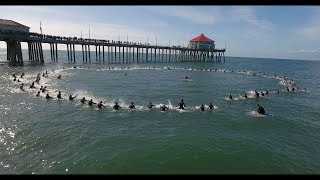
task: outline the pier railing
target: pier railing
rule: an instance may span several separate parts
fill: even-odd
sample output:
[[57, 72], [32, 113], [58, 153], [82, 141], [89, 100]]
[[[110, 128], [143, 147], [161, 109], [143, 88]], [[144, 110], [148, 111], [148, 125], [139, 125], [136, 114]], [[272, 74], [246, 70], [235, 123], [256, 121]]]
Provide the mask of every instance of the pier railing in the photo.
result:
[[[154, 59], [157, 63], [157, 51], [160, 54], [169, 54], [169, 58], [164, 61], [162, 55], [162, 61], [158, 61], [158, 62], [197, 61], [206, 61], [221, 62], [221, 58], [225, 59], [224, 54], [227, 49], [200, 49], [171, 45], [173, 46], [166, 46], [152, 45], [149, 43], [132, 42], [96, 39], [81, 38], [75, 37], [66, 37], [35, 33], [36, 32], [27, 32], [8, 30], [0, 29], [0, 41], [7, 41], [8, 60], [18, 62], [19, 64], [23, 64], [21, 52], [21, 42], [25, 42], [28, 43], [29, 60], [34, 61], [44, 61], [42, 49], [42, 43], [46, 43], [50, 44], [51, 59], [58, 62], [57, 44], [63, 44], [67, 45], [68, 61], [75, 61], [75, 54], [74, 45], [81, 45], [82, 47], [83, 61], [87, 61], [91, 62], [90, 46], [96, 46], [96, 61], [98, 61], [98, 46], [99, 48], [99, 61], [101, 60], [100, 53], [100, 47], [103, 47], [103, 61], [105, 61], [104, 47], [108, 47], [108, 54], [113, 54], [113, 57], [108, 57], [108, 62], [121, 62], [120, 55], [116, 53], [122, 53], [123, 61], [124, 62], [125, 47], [127, 52], [133, 54], [132, 58], [134, 63], [135, 54], [136, 51], [136, 62], [142, 62], [143, 56], [145, 54], [145, 62], [151, 62], [147, 59], [153, 57], [152, 53], [154, 53]], [[175, 52], [174, 53], [173, 61], [171, 61], [171, 51]], [[117, 52], [117, 47], [120, 50]], [[88, 54], [90, 58], [87, 58]], [[151, 51], [149, 55], [147, 54]]]

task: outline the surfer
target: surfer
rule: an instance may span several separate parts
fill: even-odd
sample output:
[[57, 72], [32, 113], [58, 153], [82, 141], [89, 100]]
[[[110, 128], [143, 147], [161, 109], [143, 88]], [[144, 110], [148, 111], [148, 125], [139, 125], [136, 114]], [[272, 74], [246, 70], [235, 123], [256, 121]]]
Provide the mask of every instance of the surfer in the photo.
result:
[[91, 106], [94, 104], [97, 104], [95, 103], [94, 103], [92, 99], [91, 98], [88, 102], [88, 105]]
[[23, 82], [20, 86], [20, 90], [24, 91], [24, 87], [22, 86], [24, 86]]
[[105, 107], [107, 107], [101, 103], [103, 102], [101, 101], [100, 101], [97, 105], [98, 108]]
[[265, 94], [269, 94], [268, 90], [267, 89]]
[[212, 110], [214, 106], [213, 107], [212, 103], [209, 104], [209, 109]]
[[76, 96], [77, 97], [78, 94], [73, 97], [72, 97], [71, 93], [69, 96], [69, 100], [73, 100]]
[[189, 80], [189, 77], [187, 76], [184, 77], [186, 78], [184, 79]]
[[258, 104], [257, 107], [257, 111], [259, 114], [263, 114], [264, 116], [265, 112], [265, 111], [263, 107]]
[[60, 90], [57, 96], [58, 99], [62, 99], [61, 95], [61, 91]]
[[40, 91], [38, 91], [38, 93], [36, 95], [37, 97], [40, 96]]
[[150, 109], [154, 106], [156, 105], [154, 105], [150, 102], [148, 106], [149, 110]]
[[39, 77], [37, 77], [35, 81], [35, 82], [39, 84], [39, 82], [41, 78]]
[[246, 99], [247, 99], [247, 95], [246, 92], [244, 96], [245, 98]]
[[52, 99], [54, 97], [49, 96], [49, 93], [46, 94], [46, 99]]
[[204, 104], [201, 104], [200, 108], [198, 108], [202, 111], [204, 111], [205, 107], [204, 108]]
[[286, 87], [286, 90], [289, 92], [290, 91], [288, 87]]
[[130, 106], [129, 104], [129, 108], [131, 109], [135, 109], [135, 105], [134, 107], [133, 103], [132, 101]]
[[88, 101], [84, 98], [86, 97], [84, 97], [79, 101], [84, 104], [85, 101]]
[[121, 106], [119, 106], [117, 102], [116, 102], [114, 106], [112, 107], [117, 110], [121, 108]]
[[[177, 104], [176, 108], [178, 105], [179, 107], [179, 109], [184, 109], [187, 108], [185, 104], [184, 103], [183, 99], [181, 99], [181, 102]], [[185, 107], [186, 108], [184, 108], [184, 107]]]
[[259, 94], [255, 89], [255, 94], [256, 98], [259, 98]]
[[61, 75], [59, 75], [57, 79], [61, 79]]
[[261, 96], [265, 96], [266, 95], [262, 92], [261, 91]]
[[43, 94], [46, 90], [46, 86], [45, 85], [42, 89]]
[[25, 74], [26, 73], [22, 73], [20, 77], [20, 78], [24, 78], [23, 77]]
[[229, 99], [231, 99], [232, 101], [233, 98], [231, 94], [229, 95]]
[[33, 81], [29, 88], [35, 88], [34, 83]]
[[163, 106], [160, 106], [161, 111], [166, 111], [166, 109], [169, 110], [169, 108], [165, 105], [161, 105]]

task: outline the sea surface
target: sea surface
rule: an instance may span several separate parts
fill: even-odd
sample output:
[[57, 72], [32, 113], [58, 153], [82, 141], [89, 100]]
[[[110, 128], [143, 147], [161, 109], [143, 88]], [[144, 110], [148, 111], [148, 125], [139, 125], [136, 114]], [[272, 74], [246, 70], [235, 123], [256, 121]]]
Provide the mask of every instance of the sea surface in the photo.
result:
[[[320, 61], [314, 61], [256, 58], [226, 57], [225, 62], [219, 63], [208, 62], [150, 63], [96, 63], [93, 50], [91, 63], [82, 63], [82, 52], [76, 52], [76, 63], [67, 63], [67, 51], [59, 51], [59, 62], [50, 61], [50, 51], [44, 51], [45, 63], [41, 65], [31, 64], [26, 59], [24, 67], [13, 67], [6, 63], [6, 49], [0, 49], [0, 174], [319, 174], [320, 167]], [[97, 103], [101, 101], [107, 106], [99, 110], [96, 105], [90, 106], [79, 101], [83, 97]], [[45, 99], [46, 93], [40, 93], [40, 97], [35, 96], [41, 85], [46, 87], [52, 99]], [[202, 112], [198, 109], [202, 103], [207, 107], [211, 102], [215, 109]], [[35, 83], [36, 89], [30, 89], [31, 82], [35, 80], [39, 72], [41, 77], [40, 84]], [[182, 98], [188, 109], [182, 110], [175, 108]], [[266, 115], [256, 114], [257, 104], [265, 108]], [[255, 98], [254, 91], [268, 93], [265, 97]], [[169, 111], [161, 112], [159, 107], [164, 104], [169, 107]], [[117, 101], [122, 108], [118, 111], [111, 108]], [[78, 96], [72, 101], [68, 101], [69, 94]], [[59, 90], [64, 99], [58, 100], [56, 96]], [[147, 106], [150, 101], [156, 106], [150, 110]], [[291, 91], [291, 85], [295, 83], [298, 89]], [[137, 109], [128, 109], [132, 101]], [[23, 50], [24, 60], [28, 57], [27, 50]], [[21, 82], [13, 81], [13, 73]], [[24, 83], [24, 92], [18, 88]], [[284, 76], [288, 79], [287, 83], [291, 80], [291, 84], [285, 83]], [[19, 77], [24, 71], [25, 77]], [[246, 92], [248, 99], [243, 98]], [[42, 76], [46, 70], [48, 75]], [[56, 79], [60, 74], [62, 79]], [[285, 90], [288, 85], [290, 91]], [[231, 94], [233, 99], [228, 99]]]

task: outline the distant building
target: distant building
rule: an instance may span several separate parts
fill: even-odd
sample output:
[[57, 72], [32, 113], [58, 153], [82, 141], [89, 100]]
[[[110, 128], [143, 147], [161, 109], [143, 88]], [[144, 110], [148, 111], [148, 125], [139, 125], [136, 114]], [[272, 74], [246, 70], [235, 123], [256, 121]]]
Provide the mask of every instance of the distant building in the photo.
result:
[[30, 27], [26, 26], [11, 20], [1, 19], [0, 20], [0, 30], [4, 31], [8, 30], [17, 31], [30, 33], [29, 32]]
[[204, 34], [199, 35], [201, 36], [196, 37], [189, 41], [189, 43], [188, 47], [191, 48], [199, 49], [204, 50], [211, 50], [215, 49], [215, 41], [205, 36], [204, 35]]

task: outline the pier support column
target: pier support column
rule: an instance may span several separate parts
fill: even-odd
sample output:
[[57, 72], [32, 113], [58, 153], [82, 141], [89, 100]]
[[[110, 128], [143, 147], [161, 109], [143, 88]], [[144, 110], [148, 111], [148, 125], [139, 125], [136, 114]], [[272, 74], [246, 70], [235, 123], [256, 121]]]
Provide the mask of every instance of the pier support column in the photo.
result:
[[137, 55], [136, 59], [136, 62], [138, 62], [139, 58], [138, 60], [139, 56], [139, 47], [137, 47], [136, 50], [137, 50], [136, 55], [137, 53], [136, 57]]
[[117, 49], [115, 45], [114, 47], [115, 51], [114, 52], [115, 57], [114, 58], [114, 62], [116, 62], [116, 56], [117, 58], [116, 54], [117, 50], [115, 49]]
[[55, 47], [56, 55], [55, 53], [56, 56], [56, 62], [58, 62], [58, 54], [57, 43], [56, 42]]
[[29, 41], [28, 43], [28, 52], [29, 62], [31, 59], [31, 50], [30, 52], [31, 47]]
[[146, 48], [146, 62], [148, 62], [148, 48]]
[[68, 62], [70, 61], [70, 57], [69, 52], [70, 54], [69, 45], [68, 43], [67, 46], [67, 50]]
[[22, 54], [21, 47], [21, 43], [17, 41], [6, 41], [7, 45], [7, 60], [11, 61], [10, 62], [10, 64], [14, 65], [18, 65], [22, 66], [23, 64]]
[[98, 61], [97, 50], [97, 45], [95, 45], [96, 53], [96, 63]]
[[[44, 63], [44, 58], [43, 54], [42, 43], [40, 42], [39, 44], [40, 48], [41, 62]], [[21, 44], [20, 45], [21, 47]]]
[[84, 49], [83, 45], [81, 45], [82, 47], [82, 51], [83, 63], [84, 61]]
[[134, 58], [135, 56], [134, 51], [135, 53], [135, 49], [136, 48], [132, 47], [132, 62], [134, 62]]
[[103, 53], [103, 62], [105, 62], [105, 49], [104, 51], [105, 47], [103, 44], [103, 51], [102, 49]]
[[101, 62], [101, 46], [99, 44], [99, 62]]
[[[124, 62], [124, 56], [125, 58], [124, 54], [125, 50], [124, 52], [124, 46], [123, 46], [122, 50], [122, 54], [123, 64]], [[119, 50], [119, 52], [120, 52], [120, 51]]]
[[87, 45], [84, 45], [85, 53], [85, 58], [87, 64], [88, 56]]
[[90, 45], [88, 45], [89, 58], [89, 63], [91, 63], [91, 58]]
[[75, 44], [73, 44], [73, 60], [75, 63]]

